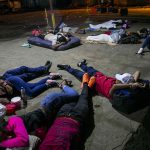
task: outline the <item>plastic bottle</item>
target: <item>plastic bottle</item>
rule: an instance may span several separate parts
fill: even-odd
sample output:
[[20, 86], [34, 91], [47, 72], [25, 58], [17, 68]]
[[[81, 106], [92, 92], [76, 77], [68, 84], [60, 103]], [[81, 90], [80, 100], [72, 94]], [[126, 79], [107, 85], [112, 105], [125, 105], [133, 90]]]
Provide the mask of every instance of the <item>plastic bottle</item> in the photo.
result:
[[22, 104], [22, 108], [26, 108], [27, 106], [27, 96], [24, 88], [22, 86], [21, 89], [21, 94]]

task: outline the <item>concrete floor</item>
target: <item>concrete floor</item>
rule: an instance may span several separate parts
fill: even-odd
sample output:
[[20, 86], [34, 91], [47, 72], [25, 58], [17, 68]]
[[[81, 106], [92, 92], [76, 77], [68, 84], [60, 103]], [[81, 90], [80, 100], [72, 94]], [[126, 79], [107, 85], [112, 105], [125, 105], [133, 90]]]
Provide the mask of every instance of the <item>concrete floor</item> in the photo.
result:
[[[87, 59], [88, 64], [94, 67], [109, 76], [113, 76], [117, 73], [127, 72], [134, 73], [134, 71], [139, 70], [142, 72], [142, 78], [150, 79], [150, 74], [149, 69], [150, 65], [150, 52], [146, 52], [144, 56], [139, 56], [134, 53], [140, 48], [140, 44], [130, 45], [132, 44], [124, 45], [120, 45], [112, 46], [105, 44], [90, 44], [84, 43], [80, 46], [66, 51], [61, 51], [57, 52], [48, 49], [35, 46], [29, 48], [21, 47], [22, 44], [25, 43], [30, 33], [25, 31], [24, 34], [10, 38], [9, 37], [1, 38], [0, 43], [0, 72], [2, 73], [9, 69], [23, 65], [34, 67], [39, 66], [45, 64], [46, 60], [52, 61], [53, 63], [51, 70], [53, 72], [60, 72], [63, 76], [65, 78], [71, 79], [73, 82], [74, 88], [80, 92], [80, 82], [73, 77], [73, 76], [62, 70], [58, 70], [56, 66], [60, 63], [65, 63], [77, 68], [77, 62], [83, 59], [83, 58]], [[94, 118], [95, 126], [91, 134], [87, 140], [85, 144], [85, 150], [111, 150], [122, 143], [122, 145], [115, 149], [122, 150], [125, 144], [128, 140], [132, 134], [131, 134], [126, 138], [127, 134], [134, 131], [138, 128], [140, 122], [143, 118], [147, 110], [146, 108], [130, 115], [124, 115], [118, 112], [114, 109], [106, 98], [99, 96], [93, 97]], [[45, 95], [49, 92], [55, 91], [59, 91], [58, 87], [46, 91], [40, 95], [33, 99], [28, 102], [28, 106], [26, 110], [19, 111], [18, 113], [24, 113], [36, 109], [39, 105], [39, 103]], [[129, 30], [134, 31], [141, 29], [143, 27], [150, 27], [150, 24], [139, 20], [139, 22], [133, 23]], [[76, 35], [82, 38], [87, 35]], [[7, 33], [8, 37], [9, 35], [8, 31]], [[40, 79], [34, 80], [36, 81]]]

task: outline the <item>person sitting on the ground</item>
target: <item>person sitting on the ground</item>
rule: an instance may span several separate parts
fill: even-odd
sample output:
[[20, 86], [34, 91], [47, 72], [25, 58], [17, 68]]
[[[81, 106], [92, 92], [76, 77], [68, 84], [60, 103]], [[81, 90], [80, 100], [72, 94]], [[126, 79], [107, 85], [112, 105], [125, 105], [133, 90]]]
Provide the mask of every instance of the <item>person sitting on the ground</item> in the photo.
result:
[[150, 34], [144, 41], [140, 49], [138, 50], [137, 54], [142, 54], [144, 50], [146, 47], [150, 50]]
[[12, 116], [8, 118], [7, 122], [4, 118], [6, 112], [6, 108], [4, 105], [0, 104], [0, 148], [8, 148], [27, 147], [29, 144], [29, 139], [28, 134], [34, 134], [42, 139], [43, 139], [46, 133], [46, 130], [50, 124], [50, 123], [54, 117], [54, 112], [58, 113], [57, 112], [62, 105], [78, 100], [79, 96], [78, 92], [66, 85], [70, 85], [70, 81], [64, 80], [60, 85], [63, 91], [59, 92], [54, 92], [50, 93], [41, 101], [41, 105], [38, 109], [21, 116]]
[[80, 97], [79, 95], [79, 97], [77, 102], [74, 102], [66, 104], [63, 105], [58, 112], [55, 120], [51, 127], [50, 127], [44, 140], [41, 145], [40, 144], [39, 150], [71, 150], [75, 149], [76, 150], [79, 148], [81, 140], [81, 132], [85, 123], [85, 121], [89, 116], [89, 104], [88, 106], [89, 97], [88, 92], [89, 94], [88, 88], [93, 86], [95, 81], [95, 77], [93, 77], [89, 78], [89, 75], [87, 73], [83, 75], [83, 81], [82, 79], [83, 87]]
[[[0, 82], [0, 97], [3, 98], [7, 98], [9, 99], [15, 96], [19, 96], [21, 91], [21, 88], [24, 88], [27, 96], [32, 98], [40, 94], [46, 90], [51, 87], [57, 86], [57, 81], [53, 79], [61, 78], [61, 75], [58, 73], [53, 73], [49, 72], [49, 70], [52, 64], [50, 61], [47, 61], [45, 65], [46, 66], [42, 66], [35, 68], [31, 68], [24, 66], [22, 66], [18, 68], [6, 71], [1, 77]], [[49, 75], [49, 76], [35, 83], [28, 83], [28, 81], [32, 80], [38, 77], [42, 76], [43, 75]]]
[[[84, 60], [76, 64], [84, 71], [81, 71], [77, 69], [72, 68], [70, 65], [63, 64], [59, 64], [56, 66], [60, 69], [66, 70], [67, 71], [76, 77], [81, 81], [83, 73], [86, 72], [91, 76], [95, 75], [94, 76], [96, 77], [95, 88], [94, 88], [97, 94], [101, 94], [109, 99], [112, 99], [112, 96], [115, 90], [120, 89], [124, 89], [135, 88], [139, 87], [140, 88], [144, 88], [146, 84], [142, 85], [136, 81], [138, 80], [140, 76], [140, 72], [138, 71], [137, 71], [132, 75], [128, 73], [120, 74], [116, 74], [115, 79], [114, 77], [110, 77], [105, 75], [99, 71], [90, 66], [89, 68], [87, 65], [86, 60]], [[145, 82], [147, 82], [146, 80]]]

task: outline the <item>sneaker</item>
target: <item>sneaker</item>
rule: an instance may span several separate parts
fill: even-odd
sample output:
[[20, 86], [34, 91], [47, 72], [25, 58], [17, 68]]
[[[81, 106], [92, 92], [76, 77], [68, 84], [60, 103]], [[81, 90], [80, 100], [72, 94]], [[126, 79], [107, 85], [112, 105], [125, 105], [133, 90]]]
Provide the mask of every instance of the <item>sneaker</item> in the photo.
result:
[[137, 53], [138, 54], [142, 54], [143, 52], [143, 48], [140, 48]]
[[59, 73], [50, 73], [49, 76], [50, 79], [54, 80], [62, 78], [62, 75]]
[[87, 62], [86, 64], [86, 59], [81, 60], [83, 61], [77, 63], [77, 66], [80, 67], [81, 67], [81, 65], [85, 64], [86, 66]]
[[50, 61], [46, 61], [45, 66], [47, 67], [47, 71], [48, 73], [52, 65], [52, 62]]
[[90, 78], [88, 74], [89, 73], [85, 73], [82, 78], [81, 89], [83, 87], [83, 83], [88, 83]]
[[62, 64], [58, 64], [57, 67], [62, 70], [66, 70], [69, 66], [70, 68], [70, 65]]
[[89, 81], [88, 86], [91, 88], [94, 86], [96, 79], [94, 76], [92, 76]]

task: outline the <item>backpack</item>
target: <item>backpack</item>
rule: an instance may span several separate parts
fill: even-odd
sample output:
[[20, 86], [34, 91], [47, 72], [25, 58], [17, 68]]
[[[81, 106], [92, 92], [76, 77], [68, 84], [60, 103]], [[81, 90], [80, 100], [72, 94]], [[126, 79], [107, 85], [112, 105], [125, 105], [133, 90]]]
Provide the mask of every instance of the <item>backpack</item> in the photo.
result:
[[119, 41], [118, 43], [121, 44], [136, 44], [140, 43], [139, 38], [137, 35], [133, 34], [134, 35], [129, 35], [125, 37], [122, 37]]
[[112, 98], [112, 105], [115, 109], [124, 113], [129, 114], [134, 112], [145, 107], [146, 106], [150, 104], [149, 100], [150, 96], [150, 90], [145, 88], [144, 89], [138, 88], [134, 89], [126, 89], [116, 90], [113, 95]]

